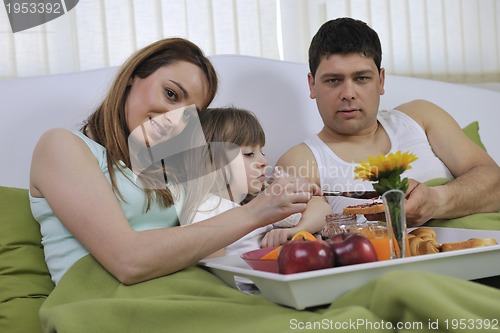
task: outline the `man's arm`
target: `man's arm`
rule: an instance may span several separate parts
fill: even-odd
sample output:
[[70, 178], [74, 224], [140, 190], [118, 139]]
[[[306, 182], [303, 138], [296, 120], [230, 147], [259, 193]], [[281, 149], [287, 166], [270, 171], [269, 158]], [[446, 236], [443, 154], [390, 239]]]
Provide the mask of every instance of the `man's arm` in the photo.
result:
[[453, 218], [483, 212], [492, 212], [500, 210], [500, 169], [496, 162], [483, 150], [468, 138], [454, 119], [446, 112], [436, 105], [427, 101], [417, 100], [402, 105], [395, 108], [408, 115], [421, 125], [425, 132], [432, 148], [436, 155], [443, 161], [456, 179], [444, 185], [431, 188], [412, 180], [407, 193], [407, 200], [406, 208], [409, 225], [420, 225], [432, 218]]

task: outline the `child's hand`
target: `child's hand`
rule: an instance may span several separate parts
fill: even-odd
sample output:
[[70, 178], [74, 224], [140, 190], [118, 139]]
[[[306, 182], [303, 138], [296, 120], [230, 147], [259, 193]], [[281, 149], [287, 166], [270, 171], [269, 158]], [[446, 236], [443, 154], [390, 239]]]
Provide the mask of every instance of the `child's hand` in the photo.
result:
[[260, 245], [262, 248], [269, 247], [273, 247], [278, 246], [283, 244], [293, 237], [297, 230], [294, 228], [276, 228], [278, 229], [273, 229], [265, 234], [262, 240]]

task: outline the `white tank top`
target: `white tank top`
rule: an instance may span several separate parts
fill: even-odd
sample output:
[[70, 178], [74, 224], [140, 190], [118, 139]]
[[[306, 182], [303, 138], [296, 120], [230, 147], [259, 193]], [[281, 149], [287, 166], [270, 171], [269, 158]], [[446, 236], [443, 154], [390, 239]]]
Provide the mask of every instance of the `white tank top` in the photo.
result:
[[[410, 152], [416, 155], [418, 159], [411, 164], [412, 168], [404, 172], [402, 176], [414, 179], [423, 182], [436, 178], [454, 178], [448, 168], [434, 153], [423, 130], [415, 121], [405, 114], [396, 110], [387, 111], [383, 110], [378, 113], [378, 120], [388, 135], [391, 145], [390, 152], [394, 153], [398, 151]], [[354, 168], [359, 165], [359, 161], [347, 162], [338, 157], [318, 136], [308, 137], [304, 142], [312, 152], [315, 158], [319, 171], [320, 185], [323, 190], [334, 191], [351, 191], [374, 190], [371, 182], [354, 179]], [[353, 199], [341, 197], [326, 197], [335, 213], [341, 213], [344, 207], [361, 203], [367, 200]]]

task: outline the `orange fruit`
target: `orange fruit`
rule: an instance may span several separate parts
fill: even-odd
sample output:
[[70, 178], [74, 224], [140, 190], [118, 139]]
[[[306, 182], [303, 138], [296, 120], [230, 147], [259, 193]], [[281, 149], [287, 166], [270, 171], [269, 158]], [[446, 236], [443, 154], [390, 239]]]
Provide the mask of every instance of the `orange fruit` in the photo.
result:
[[317, 240], [315, 236], [309, 232], [305, 230], [299, 230], [292, 238], [292, 240], [302, 239], [311, 241], [315, 241]]
[[278, 259], [279, 251], [281, 250], [281, 246], [278, 246], [277, 248], [269, 252], [260, 258], [260, 259], [265, 260], [276, 260]]
[[[301, 230], [294, 234], [294, 235], [291, 240], [303, 239], [304, 240], [311, 241], [315, 241], [317, 240], [315, 236], [309, 232], [304, 230]], [[269, 252], [260, 258], [262, 260], [277, 260], [280, 251], [282, 246], [278, 246], [277, 248]]]

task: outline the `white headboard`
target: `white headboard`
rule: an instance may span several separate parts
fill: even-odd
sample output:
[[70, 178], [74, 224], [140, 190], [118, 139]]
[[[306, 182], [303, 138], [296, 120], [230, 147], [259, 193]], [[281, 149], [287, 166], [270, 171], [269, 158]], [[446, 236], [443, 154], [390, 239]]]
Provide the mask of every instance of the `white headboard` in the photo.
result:
[[[0, 185], [27, 188], [29, 183], [29, 170], [32, 151], [41, 134], [49, 128], [58, 127], [77, 129], [81, 123], [102, 99], [115, 73], [116, 67], [69, 74], [0, 80], [0, 108], [3, 118], [0, 124], [0, 156], [1, 160]], [[219, 93], [211, 106], [232, 105], [248, 109], [256, 114], [266, 131], [267, 143], [265, 149], [271, 164], [288, 148], [300, 142], [307, 136], [320, 131], [322, 124], [314, 101], [310, 99], [307, 83], [308, 65], [246, 56], [228, 55], [211, 56], [220, 78]], [[427, 99], [443, 107], [455, 117], [460, 125], [464, 126], [475, 120], [479, 120], [482, 139], [493, 158], [500, 163], [500, 147], [497, 143], [497, 128], [500, 123], [500, 93], [465, 86], [406, 77], [386, 76], [386, 94], [382, 97], [381, 108], [390, 108], [413, 99]]]

